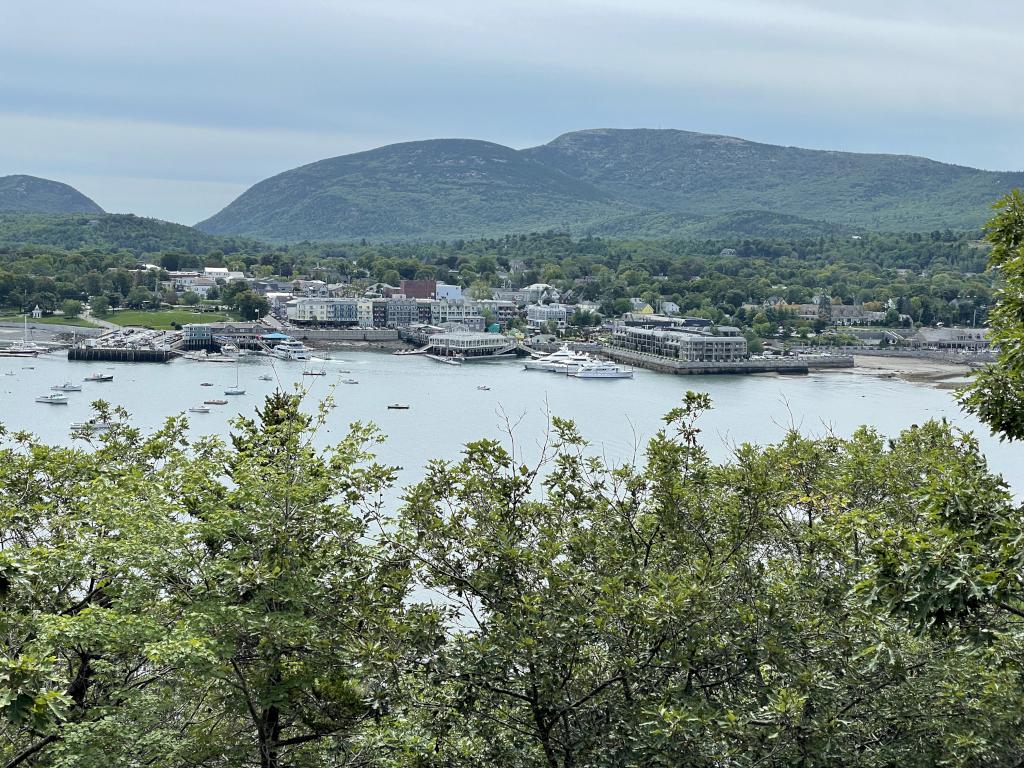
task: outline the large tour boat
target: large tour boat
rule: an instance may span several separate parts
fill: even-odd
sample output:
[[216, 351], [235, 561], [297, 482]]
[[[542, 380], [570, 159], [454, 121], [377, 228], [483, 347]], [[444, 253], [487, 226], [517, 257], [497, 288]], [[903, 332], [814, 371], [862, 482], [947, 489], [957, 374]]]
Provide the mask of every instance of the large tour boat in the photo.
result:
[[624, 368], [609, 361], [594, 361], [581, 367], [571, 375], [576, 378], [585, 379], [632, 379], [634, 374], [632, 370]]
[[312, 350], [299, 341], [295, 340], [289, 340], [276, 345], [273, 349], [273, 354], [277, 357], [284, 360], [310, 360]]

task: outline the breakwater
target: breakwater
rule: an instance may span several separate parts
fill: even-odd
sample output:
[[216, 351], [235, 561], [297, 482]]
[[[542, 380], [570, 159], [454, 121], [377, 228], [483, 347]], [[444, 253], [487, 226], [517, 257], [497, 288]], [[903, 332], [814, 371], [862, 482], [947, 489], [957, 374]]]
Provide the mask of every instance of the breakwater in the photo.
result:
[[783, 357], [776, 359], [762, 358], [728, 362], [690, 362], [648, 354], [606, 345], [602, 347], [601, 354], [613, 361], [660, 372], [681, 375], [712, 375], [768, 373], [797, 374], [806, 373], [813, 369], [853, 368], [854, 364], [853, 356], [811, 357]]

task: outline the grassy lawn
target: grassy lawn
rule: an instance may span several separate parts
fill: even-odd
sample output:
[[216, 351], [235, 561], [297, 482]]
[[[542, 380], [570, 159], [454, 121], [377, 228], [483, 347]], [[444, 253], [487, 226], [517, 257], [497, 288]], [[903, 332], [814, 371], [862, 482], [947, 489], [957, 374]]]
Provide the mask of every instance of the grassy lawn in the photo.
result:
[[[97, 326], [81, 318], [68, 318], [61, 316], [44, 316], [37, 319], [29, 317], [28, 321], [29, 325], [36, 324], [46, 324], [85, 327], [93, 328]], [[12, 322], [23, 323], [24, 315], [0, 315], [0, 321], [5, 322]]]
[[123, 326], [135, 326], [158, 330], [168, 330], [172, 328], [172, 323], [176, 323], [180, 326], [188, 323], [203, 323], [227, 321], [238, 319], [231, 314], [216, 312], [198, 312], [182, 309], [171, 309], [154, 311], [136, 311], [130, 310], [112, 311], [102, 319]]

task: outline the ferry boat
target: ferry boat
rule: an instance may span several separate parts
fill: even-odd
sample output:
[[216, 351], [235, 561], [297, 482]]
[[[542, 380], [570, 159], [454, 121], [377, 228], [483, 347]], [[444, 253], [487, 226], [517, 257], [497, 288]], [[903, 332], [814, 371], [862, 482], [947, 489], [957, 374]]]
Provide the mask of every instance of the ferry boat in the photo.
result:
[[54, 392], [50, 394], [41, 396], [35, 398], [35, 402], [50, 404], [67, 404], [68, 400], [67, 396], [61, 393]]
[[58, 385], [51, 386], [51, 391], [66, 392], [78, 392], [82, 391], [82, 386], [68, 381]]
[[620, 379], [633, 378], [633, 371], [622, 367], [610, 361], [594, 361], [581, 367], [570, 375], [576, 378], [585, 379]]
[[311, 357], [311, 349], [305, 346], [302, 342], [295, 340], [289, 340], [276, 345], [273, 349], [273, 354], [277, 357], [284, 360], [309, 360]]
[[89, 382], [109, 382], [113, 381], [114, 377], [112, 374], [104, 374], [99, 372], [95, 372], [83, 380]]
[[523, 366], [527, 370], [541, 370], [551, 372], [572, 374], [584, 364], [592, 363], [593, 359], [587, 354], [575, 352], [569, 349], [567, 345], [563, 345], [558, 351], [542, 357], [526, 361]]

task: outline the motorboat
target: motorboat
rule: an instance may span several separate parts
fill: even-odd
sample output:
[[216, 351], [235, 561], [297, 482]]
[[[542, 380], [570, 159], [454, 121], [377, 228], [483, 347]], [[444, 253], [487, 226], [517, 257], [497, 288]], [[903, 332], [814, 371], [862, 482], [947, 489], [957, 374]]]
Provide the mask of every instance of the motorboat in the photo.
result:
[[586, 354], [575, 352], [569, 349], [568, 345], [564, 345], [554, 353], [538, 358], [529, 360], [524, 363], [525, 370], [540, 370], [559, 373], [570, 374], [575, 373], [582, 365], [593, 362], [593, 358]]
[[206, 405], [224, 405], [228, 403], [228, 400], [222, 399], [207, 399], [202, 402]]
[[266, 381], [273, 381], [274, 377], [270, 375], [266, 374], [259, 376], [259, 380]]
[[46, 395], [40, 396], [35, 398], [35, 402], [50, 404], [67, 404], [68, 400], [67, 396], [61, 393], [54, 392]]
[[78, 392], [82, 391], [82, 386], [73, 383], [69, 381], [62, 383], [62, 384], [51, 386], [50, 390], [62, 392]]
[[290, 340], [277, 344], [273, 349], [273, 354], [280, 359], [287, 360], [310, 360], [312, 350], [299, 341], [295, 340]]
[[189, 408], [188, 411], [194, 413], [210, 413], [211, 409], [205, 405], [197, 405]]
[[410, 409], [410, 405], [398, 404], [390, 404], [386, 407], [390, 410], [406, 410]]
[[208, 382], [204, 382], [200, 384], [200, 386], [205, 387], [212, 387], [213, 385], [212, 383]]
[[483, 391], [490, 391], [490, 387], [486, 385], [479, 385], [478, 384], [477, 389]]
[[115, 377], [111, 374], [106, 374], [98, 372], [95, 372], [83, 380], [87, 382], [112, 382]]
[[349, 378], [350, 379], [343, 379], [342, 383], [351, 385], [358, 384], [358, 380], [353, 379]]
[[596, 361], [581, 367], [571, 374], [573, 377], [583, 379], [620, 379], [633, 378], [633, 371], [622, 367], [610, 361]]
[[70, 425], [72, 432], [81, 432], [104, 431], [113, 426], [113, 422], [105, 421], [97, 418], [93, 418], [83, 422], [75, 422]]

